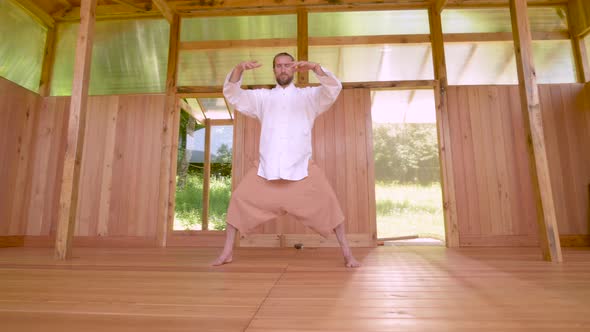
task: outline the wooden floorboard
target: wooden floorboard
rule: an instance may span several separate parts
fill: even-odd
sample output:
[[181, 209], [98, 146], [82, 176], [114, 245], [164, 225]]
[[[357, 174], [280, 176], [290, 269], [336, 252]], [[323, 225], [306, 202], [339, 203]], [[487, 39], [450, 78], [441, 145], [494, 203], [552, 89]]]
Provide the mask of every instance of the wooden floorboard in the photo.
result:
[[233, 264], [215, 268], [208, 266], [218, 252], [217, 248], [123, 249], [76, 248], [73, 260], [54, 261], [52, 248], [0, 248], [0, 320], [3, 331], [58, 331], [245, 331], [249, 332], [298, 331], [589, 331], [590, 324], [590, 248], [565, 249], [563, 265], [541, 261], [540, 250], [535, 248], [462, 248], [391, 246], [355, 250], [364, 265], [359, 269], [345, 269], [337, 248], [274, 249], [237, 248]]

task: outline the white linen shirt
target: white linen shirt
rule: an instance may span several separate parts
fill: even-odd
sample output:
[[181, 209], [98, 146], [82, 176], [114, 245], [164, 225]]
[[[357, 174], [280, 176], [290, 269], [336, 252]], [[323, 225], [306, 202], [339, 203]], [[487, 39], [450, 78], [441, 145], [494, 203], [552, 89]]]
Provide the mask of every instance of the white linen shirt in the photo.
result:
[[224, 84], [223, 93], [228, 101], [236, 110], [249, 117], [257, 118], [261, 124], [261, 132], [259, 149], [260, 153], [260, 161], [257, 175], [269, 180], [283, 179], [288, 180], [300, 180], [308, 176], [308, 164], [312, 154], [312, 143], [311, 134], [315, 118], [330, 108], [337, 98], [342, 88], [340, 81], [330, 72], [322, 67], [327, 76], [316, 75], [321, 84], [320, 86], [299, 88], [292, 83], [285, 88], [277, 84], [273, 89], [264, 89], [246, 90], [241, 88], [241, 80], [235, 83], [229, 82], [231, 71], [227, 76]]

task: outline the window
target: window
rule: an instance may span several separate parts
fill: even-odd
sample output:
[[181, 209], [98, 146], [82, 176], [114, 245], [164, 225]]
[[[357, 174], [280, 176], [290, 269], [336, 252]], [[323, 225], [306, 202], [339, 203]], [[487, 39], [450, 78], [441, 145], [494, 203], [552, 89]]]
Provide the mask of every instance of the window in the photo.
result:
[[39, 91], [40, 80], [47, 32], [45, 28], [40, 25], [24, 11], [17, 7], [9, 1], [0, 1], [0, 34], [2, 38], [0, 45], [0, 76], [12, 81], [32, 91], [37, 92]]
[[[134, 20], [113, 20], [96, 22], [91, 71], [89, 94], [94, 95], [137, 93], [153, 93], [164, 92], [167, 75], [167, 70], [169, 35], [169, 25], [164, 19], [138, 19]], [[79, 23], [59, 23], [57, 31], [57, 38], [55, 62], [51, 91], [52, 95], [60, 96], [71, 94], [72, 87], [75, 53]]]
[[[510, 13], [509, 8], [493, 8], [489, 9], [445, 9], [442, 14], [443, 32], [445, 36], [445, 52], [449, 84], [456, 85], [479, 84], [517, 84], [518, 82]], [[565, 7], [529, 7], [528, 13], [531, 26], [533, 41], [533, 61], [537, 73], [538, 83], [570, 83], [576, 81], [575, 63], [569, 35]], [[457, 34], [469, 34], [468, 36]]]

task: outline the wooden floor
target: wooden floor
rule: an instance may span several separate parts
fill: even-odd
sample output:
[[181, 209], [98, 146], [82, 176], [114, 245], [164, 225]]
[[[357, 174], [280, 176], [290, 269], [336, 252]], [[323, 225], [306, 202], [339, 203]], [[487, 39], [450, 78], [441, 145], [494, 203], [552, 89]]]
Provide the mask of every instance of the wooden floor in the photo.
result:
[[354, 270], [344, 269], [337, 249], [238, 249], [232, 264], [213, 269], [207, 265], [215, 256], [217, 249], [200, 248], [150, 249], [75, 249], [73, 260], [64, 262], [54, 261], [52, 249], [24, 248], [0, 248], [0, 331], [21, 331], [108, 331], [368, 331], [590, 331], [590, 249], [569, 249], [564, 252], [565, 263], [559, 265], [541, 261], [539, 249], [502, 249], [486, 248], [448, 249], [441, 247], [417, 247], [401, 246], [355, 250], [364, 267]]

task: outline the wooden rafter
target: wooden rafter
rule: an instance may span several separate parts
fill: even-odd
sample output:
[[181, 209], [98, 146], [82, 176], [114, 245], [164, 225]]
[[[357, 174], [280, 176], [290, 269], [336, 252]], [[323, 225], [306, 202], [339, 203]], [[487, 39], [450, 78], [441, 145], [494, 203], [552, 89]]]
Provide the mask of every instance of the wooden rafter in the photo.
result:
[[180, 99], [179, 102], [181, 109], [185, 110], [187, 112], [200, 123], [204, 123], [205, 118], [203, 116], [202, 112], [200, 112], [194, 108], [187, 102], [183, 99]]
[[38, 22], [42, 25], [48, 28], [53, 28], [55, 25], [55, 20], [50, 14], [46, 12], [32, 1], [30, 0], [10, 0], [16, 5], [20, 7]]
[[152, 0], [155, 6], [160, 12], [168, 22], [172, 22], [172, 20], [174, 13], [173, 11], [165, 0]]
[[145, 11], [151, 9], [146, 7], [149, 7], [145, 5], [140, 5], [129, 0], [110, 0], [113, 2], [129, 7], [133, 9], [136, 9], [141, 11]]
[[532, 52], [532, 44], [529, 21], [527, 14], [527, 5], [526, 0], [510, 0], [510, 7], [520, 93], [521, 109], [527, 141], [532, 143], [527, 145], [533, 185], [535, 193], [541, 249], [545, 260], [557, 262], [562, 262], [562, 255], [556, 217], [555, 207], [545, 141], [539, 96], [539, 89], [537, 84]]
[[[117, 5], [102, 5], [97, 7], [96, 12], [96, 20], [107, 19], [133, 18], [152, 17], [160, 17], [161, 15], [157, 8], [145, 9], [130, 8], [128, 5], [115, 4]], [[80, 7], [73, 7], [68, 11], [59, 11], [53, 15], [53, 18], [58, 21], [80, 21]]]

